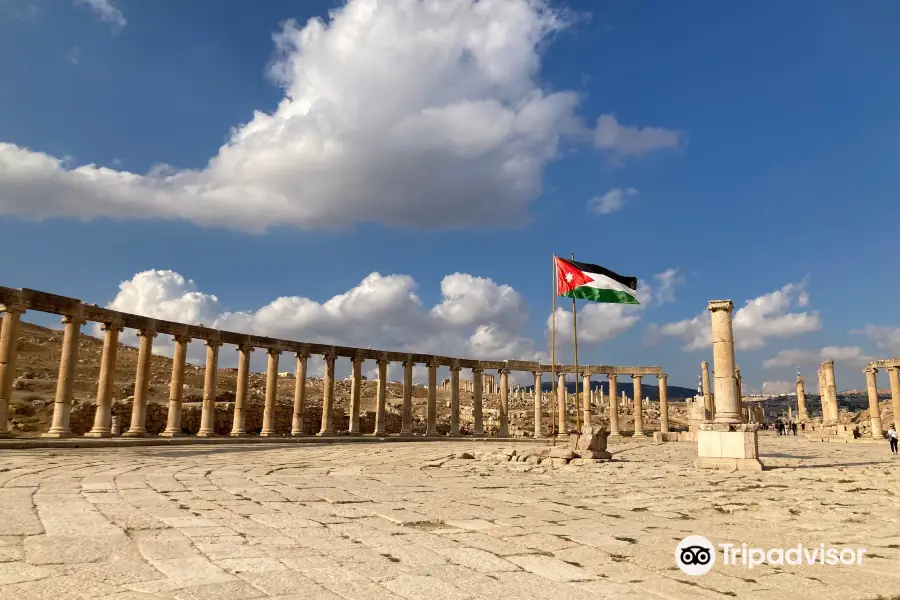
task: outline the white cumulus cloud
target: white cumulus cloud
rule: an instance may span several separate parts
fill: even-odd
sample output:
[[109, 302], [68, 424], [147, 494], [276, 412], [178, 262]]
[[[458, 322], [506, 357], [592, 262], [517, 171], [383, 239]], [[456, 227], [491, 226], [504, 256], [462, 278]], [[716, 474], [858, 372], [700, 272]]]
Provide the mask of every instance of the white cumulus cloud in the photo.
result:
[[868, 338], [876, 347], [889, 353], [892, 357], [900, 355], [900, 327], [886, 326], [879, 326], [868, 324], [863, 329], [850, 331], [853, 334], [862, 335]]
[[621, 211], [625, 207], [626, 199], [638, 196], [638, 191], [634, 188], [630, 187], [628, 188], [616, 188], [609, 191], [601, 196], [591, 198], [588, 202], [588, 211], [599, 216]]
[[114, 30], [118, 30], [126, 26], [127, 22], [122, 11], [114, 5], [113, 0], [74, 0], [74, 4], [88, 7], [95, 15], [100, 20], [111, 24]]
[[797, 367], [809, 365], [817, 365], [826, 360], [847, 361], [855, 364], [868, 362], [871, 358], [864, 354], [862, 349], [858, 346], [850, 347], [825, 347], [818, 350], [786, 349], [780, 351], [763, 362], [763, 368], [768, 369], [773, 369], [789, 367]]
[[594, 135], [594, 144], [598, 149], [610, 151], [621, 157], [643, 155], [658, 149], [671, 149], [678, 148], [682, 140], [681, 132], [658, 127], [648, 127], [624, 126], [620, 124], [615, 114], [604, 114], [598, 118]]
[[[804, 288], [805, 282], [786, 285], [778, 290], [747, 301], [744, 306], [737, 309], [733, 315], [734, 342], [737, 349], [755, 349], [764, 347], [769, 338], [786, 338], [821, 329], [821, 321], [817, 312], [790, 312], [792, 308], [808, 306], [809, 298]], [[658, 334], [681, 337], [686, 341], [685, 350], [698, 350], [712, 346], [710, 313], [704, 311], [694, 318], [666, 324], [658, 328]]]
[[789, 381], [766, 381], [762, 383], [761, 391], [765, 394], [778, 395], [788, 394], [796, 392], [796, 383]]

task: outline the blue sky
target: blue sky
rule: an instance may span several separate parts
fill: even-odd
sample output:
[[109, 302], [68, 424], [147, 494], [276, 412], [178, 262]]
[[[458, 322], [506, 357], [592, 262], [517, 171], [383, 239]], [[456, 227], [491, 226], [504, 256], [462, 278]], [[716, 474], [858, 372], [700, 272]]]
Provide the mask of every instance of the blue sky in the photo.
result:
[[[281, 1], [0, 0], [0, 183], [0, 235], [8, 249], [0, 270], [2, 286], [37, 288], [134, 311], [304, 339], [316, 338], [489, 358], [545, 352], [553, 252], [637, 276], [650, 287], [649, 303], [637, 313], [596, 306], [579, 319], [581, 362], [663, 365], [675, 385], [694, 386], [700, 360], [710, 359], [701, 316], [709, 299], [732, 298], [739, 309], [756, 297], [773, 310], [750, 310], [735, 334], [745, 387], [778, 389], [801, 367], [813, 390], [817, 361], [836, 356], [839, 388], [862, 387], [865, 357], [900, 354], [895, 267], [900, 145], [900, 4], [886, 1], [765, 3], [555, 2], [556, 22], [523, 1], [473, 7], [453, 1], [454, 14], [434, 15], [413, 2], [393, 1], [332, 23], [327, 14], [342, 3]], [[461, 42], [422, 42], [423, 24], [442, 25], [447, 21], [462, 38], [489, 40], [465, 56], [431, 70], [426, 59]], [[589, 208], [591, 199], [633, 188], [621, 208], [604, 214]], [[300, 49], [309, 18], [323, 18], [319, 37]], [[515, 133], [496, 134], [493, 128], [511, 114], [517, 116]], [[371, 273], [409, 276], [356, 288]], [[422, 313], [405, 319], [406, 301], [414, 289]], [[359, 305], [349, 302], [319, 303], [360, 288]], [[442, 297], [441, 281], [455, 272], [492, 280], [456, 278]], [[231, 132], [254, 119], [254, 110], [274, 117], [259, 117], [237, 142]], [[393, 5], [410, 5], [406, 21], [386, 14]], [[328, 98], [303, 115], [303, 98]], [[298, 299], [261, 311], [280, 296]], [[281, 81], [270, 76], [272, 64], [283, 66]], [[105, 171], [71, 171], [92, 163]], [[294, 106], [278, 108], [288, 90]], [[272, 38], [283, 31], [280, 53]]]

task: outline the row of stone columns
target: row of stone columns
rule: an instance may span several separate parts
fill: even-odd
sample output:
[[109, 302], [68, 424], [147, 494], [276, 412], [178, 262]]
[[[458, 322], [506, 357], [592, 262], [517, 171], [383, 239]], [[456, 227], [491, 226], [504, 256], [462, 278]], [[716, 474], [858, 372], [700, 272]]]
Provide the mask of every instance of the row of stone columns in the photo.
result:
[[[877, 377], [878, 369], [873, 366], [868, 366], [864, 371], [866, 377], [869, 405], [871, 432], [872, 437], [878, 439], [882, 438], [884, 434], [883, 425], [880, 415], [880, 408], [878, 398], [878, 394]], [[888, 372], [890, 385], [893, 412], [895, 421], [894, 426], [898, 425], [897, 420], [900, 419], [900, 367], [896, 366], [889, 366], [885, 368]]]

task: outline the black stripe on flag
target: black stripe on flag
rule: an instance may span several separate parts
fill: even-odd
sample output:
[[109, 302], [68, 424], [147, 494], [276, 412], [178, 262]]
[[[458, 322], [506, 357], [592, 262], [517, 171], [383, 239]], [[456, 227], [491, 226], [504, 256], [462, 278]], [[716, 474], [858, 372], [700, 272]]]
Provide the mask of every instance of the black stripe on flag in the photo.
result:
[[631, 289], [636, 291], [637, 287], [637, 278], [621, 275], [596, 264], [578, 262], [574, 260], [566, 259], [561, 259], [582, 271], [594, 273], [606, 276], [614, 280]]

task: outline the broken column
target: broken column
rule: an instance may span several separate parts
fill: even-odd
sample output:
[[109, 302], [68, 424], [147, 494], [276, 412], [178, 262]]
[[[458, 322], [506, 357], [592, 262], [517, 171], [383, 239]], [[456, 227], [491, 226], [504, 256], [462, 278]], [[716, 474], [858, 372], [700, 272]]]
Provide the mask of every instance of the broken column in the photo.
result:
[[709, 301], [708, 307], [711, 317], [715, 379], [715, 419], [713, 423], [701, 423], [698, 433], [698, 456], [695, 466], [701, 468], [760, 471], [764, 467], [758, 456], [757, 424], [742, 424], [738, 403], [735, 376], [733, 328], [732, 321], [733, 303], [729, 300]]
[[828, 423], [835, 425], [839, 423], [839, 409], [837, 401], [834, 368], [834, 360], [827, 360], [822, 363], [823, 369], [825, 390], [825, 396], [829, 410]]
[[714, 401], [710, 387], [710, 382], [709, 365], [707, 361], [701, 361], [702, 381], [702, 391], [704, 402], [705, 418], [707, 422], [712, 422], [715, 417], [715, 406]]
[[864, 371], [866, 378], [869, 406], [871, 430], [871, 436], [875, 439], [882, 439], [884, 436], [880, 414], [880, 408], [878, 398], [877, 380], [876, 377], [878, 370], [874, 367], [870, 365]]
[[798, 374], [796, 382], [796, 390], [798, 406], [798, 420], [803, 421], [809, 419], [806, 404], [806, 398], [803, 378]]
[[891, 366], [887, 368], [889, 375], [893, 412], [894, 427], [900, 426], [900, 371], [897, 366]]

